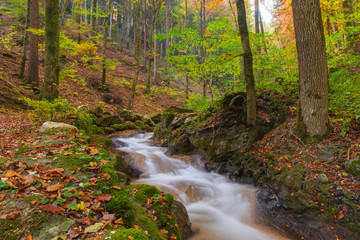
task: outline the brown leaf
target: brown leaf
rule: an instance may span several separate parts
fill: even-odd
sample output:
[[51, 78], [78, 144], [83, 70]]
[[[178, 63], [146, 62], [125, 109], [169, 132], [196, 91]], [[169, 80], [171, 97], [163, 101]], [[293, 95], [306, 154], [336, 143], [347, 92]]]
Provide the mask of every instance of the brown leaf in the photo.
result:
[[55, 168], [57, 169], [48, 170], [46, 171], [54, 175], [61, 175], [64, 171], [64, 169], [62, 168]]
[[105, 195], [100, 195], [95, 197], [96, 200], [101, 201], [110, 201], [111, 197], [111, 195], [107, 194], [103, 194]]
[[52, 213], [55, 213], [64, 211], [64, 209], [54, 204], [46, 204], [48, 205], [39, 206], [43, 209], [48, 211]]
[[4, 215], [0, 216], [0, 219], [7, 220], [13, 219], [17, 218], [20, 214], [20, 212], [14, 212]]
[[104, 220], [112, 222], [115, 218], [115, 214], [104, 214], [103, 217]]
[[99, 155], [100, 154], [99, 150], [95, 148], [89, 148], [88, 146], [85, 150], [85, 152], [89, 154], [90, 156]]
[[61, 183], [56, 183], [58, 184], [48, 186], [46, 189], [46, 191], [51, 192], [59, 190], [64, 188], [64, 185]]
[[2, 205], [0, 205], [0, 210], [3, 210], [4, 208], [4, 206]]
[[116, 220], [115, 223], [116, 224], [123, 225], [124, 223], [123, 218], [120, 218]]
[[6, 192], [4, 192], [0, 194], [0, 202], [5, 198], [6, 194]]

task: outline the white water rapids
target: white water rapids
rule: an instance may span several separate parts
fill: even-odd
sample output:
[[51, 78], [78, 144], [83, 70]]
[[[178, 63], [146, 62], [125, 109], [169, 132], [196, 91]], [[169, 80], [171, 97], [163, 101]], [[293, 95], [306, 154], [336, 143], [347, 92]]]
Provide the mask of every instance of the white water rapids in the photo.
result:
[[119, 149], [130, 154], [134, 163], [144, 172], [139, 178], [132, 183], [144, 183], [156, 186], [164, 192], [173, 194], [177, 200], [181, 201], [185, 206], [189, 214], [193, 230], [199, 230], [191, 239], [196, 240], [257, 240], [280, 239], [289, 239], [281, 233], [276, 230], [257, 223], [259, 219], [256, 210], [254, 198], [255, 188], [248, 185], [232, 183], [225, 176], [215, 173], [206, 172], [202, 167], [200, 161], [196, 161], [191, 164], [186, 160], [174, 157], [170, 157], [165, 154], [166, 149], [159, 147], [149, 145], [152, 134], [138, 134], [133, 137], [116, 139], [124, 144]]

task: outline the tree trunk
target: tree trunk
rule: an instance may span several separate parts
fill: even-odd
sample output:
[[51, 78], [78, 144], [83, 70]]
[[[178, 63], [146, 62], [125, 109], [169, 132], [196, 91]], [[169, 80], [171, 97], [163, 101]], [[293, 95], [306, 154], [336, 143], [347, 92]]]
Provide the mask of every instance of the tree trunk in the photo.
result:
[[127, 0], [125, 0], [126, 17], [125, 34], [126, 48], [129, 49], [130, 45], [130, 10], [131, 10], [130, 6], [130, 2]]
[[91, 17], [92, 21], [91, 19], [92, 24], [91, 26], [92, 32], [92, 36], [94, 37], [96, 36], [96, 32], [97, 18], [97, 1], [99, 0], [92, 0], [92, 15]]
[[328, 130], [327, 122], [328, 120], [328, 74], [326, 54], [326, 47], [319, 0], [292, 0], [294, 23], [299, 66], [299, 84], [300, 88], [297, 124], [297, 133], [306, 143], [312, 143], [320, 140], [327, 134]]
[[259, 26], [259, 0], [255, 0], [255, 31], [258, 35], [260, 33]]
[[[188, 0], [185, 0], [185, 27], [187, 30], [188, 26]], [[189, 78], [187, 73], [186, 76], [186, 99], [189, 99]]]
[[84, 3], [85, 17], [84, 16], [85, 22], [85, 26], [86, 28], [88, 23], [87, 12], [87, 0], [85, 0]]
[[133, 104], [136, 91], [136, 87], [139, 75], [141, 68], [140, 61], [141, 61], [140, 57], [141, 47], [141, 17], [140, 15], [141, 1], [139, 1], [135, 4], [137, 5], [136, 12], [137, 18], [135, 24], [135, 34], [136, 38], [135, 53], [135, 58], [137, 67], [136, 71], [135, 76], [132, 82], [131, 93], [129, 101], [128, 109], [132, 109]]
[[59, 51], [60, 32], [59, 13], [59, 0], [47, 0], [45, 7], [45, 49], [45, 71], [44, 82], [41, 91], [41, 98], [46, 100], [51, 101], [59, 97], [59, 89], [58, 91], [59, 83], [59, 74], [60, 70]]
[[[28, 83], [32, 85], [33, 90], [37, 90], [38, 92], [39, 86], [39, 76], [38, 72], [39, 70], [38, 49], [38, 37], [37, 35], [30, 32], [29, 35], [29, 56], [28, 77]], [[39, 27], [39, 9], [38, 0], [29, 0], [31, 1], [30, 6], [30, 28], [34, 29], [38, 29]]]
[[70, 2], [70, 0], [65, 0], [64, 4], [63, 5], [61, 10], [60, 17], [62, 23], [64, 26], [65, 18], [65, 12], [67, 7]]
[[352, 53], [355, 48], [355, 37], [350, 28], [354, 25], [352, 21], [347, 19], [350, 18], [351, 18], [353, 14], [352, 1], [350, 0], [345, 0], [342, 2], [345, 19], [345, 24], [346, 28], [345, 29], [347, 46], [350, 50]]
[[[158, 55], [157, 57], [158, 53], [157, 52], [158, 48], [157, 43], [158, 43], [157, 39], [154, 39], [154, 49], [153, 53], [154, 57], [154, 69], [153, 78], [154, 84], [157, 84], [157, 80], [158, 66]], [[154, 34], [155, 36], [157, 33], [157, 28], [155, 25]]]
[[[166, 0], [166, 4], [165, 21], [165, 32], [166, 30], [167, 34], [170, 29], [170, 0]], [[168, 47], [169, 49], [170, 43], [170, 39], [168, 38], [166, 38], [165, 43], [165, 52], [166, 54]]]
[[238, 0], [236, 1], [238, 16], [239, 31], [241, 38], [242, 46], [244, 53], [244, 72], [246, 84], [247, 102], [247, 124], [254, 127], [256, 124], [256, 97], [254, 77], [253, 70], [253, 59], [249, 39], [246, 17], [246, 13], [244, 0]]
[[110, 0], [108, 0], [107, 6], [108, 6], [107, 12], [107, 16], [105, 18], [104, 35], [103, 44], [103, 48], [102, 67], [102, 86], [101, 86], [103, 90], [105, 89], [106, 77], [106, 59], [107, 61], [106, 52], [107, 44], [108, 40], [108, 36], [110, 21], [111, 11], [112, 5], [112, 1]]
[[[205, 9], [205, 0], [201, 0], [200, 11], [200, 35], [203, 42], [204, 40], [204, 34], [206, 25], [205, 20], [206, 22]], [[204, 64], [206, 55], [205, 49], [202, 45], [200, 50], [201, 60], [201, 64]], [[202, 75], [201, 80], [203, 84], [203, 95], [206, 99], [206, 86], [207, 86], [205, 77], [206, 76]]]
[[144, 0], [144, 12], [143, 16], [144, 30], [144, 42], [143, 46], [144, 44], [143, 51], [144, 56], [143, 59], [144, 63], [144, 67], [146, 70], [147, 64], [147, 17], [146, 19], [147, 15], [147, 2], [148, 1]]
[[26, 58], [28, 46], [28, 30], [30, 23], [30, 14], [31, 0], [27, 0], [27, 12], [25, 25], [24, 32], [23, 46], [21, 59], [19, 73], [19, 79], [24, 80], [24, 76], [26, 60], [28, 58]]

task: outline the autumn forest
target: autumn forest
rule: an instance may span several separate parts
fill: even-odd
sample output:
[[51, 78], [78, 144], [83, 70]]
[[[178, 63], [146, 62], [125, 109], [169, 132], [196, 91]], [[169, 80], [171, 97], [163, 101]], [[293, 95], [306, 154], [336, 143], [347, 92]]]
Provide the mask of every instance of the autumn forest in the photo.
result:
[[360, 239], [360, 3], [356, 0], [0, 0], [0, 239], [8, 240], [59, 239], [132, 239], [136, 240], [189, 239], [197, 240], [282, 239]]

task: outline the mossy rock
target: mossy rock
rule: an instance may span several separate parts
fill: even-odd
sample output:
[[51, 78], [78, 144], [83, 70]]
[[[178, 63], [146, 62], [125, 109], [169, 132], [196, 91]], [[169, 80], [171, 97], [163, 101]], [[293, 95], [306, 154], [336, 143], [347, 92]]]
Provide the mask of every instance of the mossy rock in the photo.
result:
[[113, 196], [110, 201], [106, 203], [106, 209], [110, 212], [115, 214], [118, 218], [122, 217], [124, 222], [124, 226], [128, 228], [132, 227], [134, 225], [135, 219], [135, 213], [134, 204], [130, 199], [127, 191], [120, 189], [121, 190], [112, 191], [112, 196]]
[[[126, 240], [132, 239], [135, 240], [149, 240], [149, 238], [145, 232], [145, 231], [141, 229], [131, 228], [128, 229], [124, 227], [119, 227], [121, 228], [113, 229], [109, 229], [109, 231], [103, 235], [101, 239], [107, 239]], [[114, 232], [113, 234], [110, 232]]]
[[352, 174], [356, 177], [359, 178], [360, 176], [360, 159], [354, 159], [352, 160], [346, 161], [345, 164], [346, 169]]
[[168, 128], [168, 127], [174, 119], [175, 118], [175, 114], [171, 112], [165, 112], [162, 116], [162, 126], [164, 129]]
[[101, 128], [95, 125], [92, 125], [91, 128], [91, 133], [96, 134], [104, 134], [105, 133], [104, 129]]
[[101, 169], [102, 173], [111, 175], [110, 176], [110, 178], [106, 180], [101, 180], [109, 187], [114, 186], [118, 186], [119, 184], [119, 180], [117, 172], [112, 163], [108, 164], [101, 165]]
[[137, 120], [136, 122], [135, 120], [135, 125], [141, 130], [147, 131], [151, 131], [152, 129], [150, 126], [145, 123], [141, 121]]
[[150, 117], [152, 121], [156, 124], [160, 123], [162, 118], [162, 114], [161, 113], [157, 113], [157, 114], [150, 115], [152, 116]]
[[99, 123], [95, 115], [91, 114], [82, 114], [81, 116], [80, 114], [75, 122], [75, 123], [78, 128], [85, 131], [86, 134], [89, 135], [93, 133], [97, 130], [97, 126], [94, 125]]
[[115, 130], [115, 129], [111, 127], [104, 127], [102, 128], [103, 130], [106, 134], [110, 134], [116, 131]]
[[142, 120], [142, 116], [138, 114], [136, 114], [130, 110], [124, 109], [119, 112], [119, 116], [125, 120], [123, 121], [129, 121], [134, 122], [138, 120]]
[[72, 154], [72, 155], [65, 156], [67, 155], [57, 155], [54, 159], [52, 163], [53, 166], [60, 167], [71, 170], [75, 170], [74, 169], [83, 167], [83, 165], [88, 164], [93, 161], [93, 158], [87, 154]]
[[137, 127], [134, 123], [127, 121], [129, 122], [126, 122], [122, 124], [116, 124], [111, 126], [114, 130], [119, 131], [129, 130], [133, 130], [137, 129]]
[[146, 203], [147, 199], [155, 196], [156, 195], [160, 196], [161, 192], [157, 187], [148, 185], [138, 184], [136, 185], [132, 185], [126, 186], [126, 189], [129, 191], [133, 189], [136, 189], [136, 193], [134, 194], [133, 199], [134, 202], [142, 205]]
[[149, 239], [152, 240], [165, 240], [165, 237], [161, 234], [157, 225], [154, 219], [148, 216], [147, 217], [146, 211], [145, 209], [138, 205], [135, 206], [136, 214], [136, 219], [135, 223], [143, 229], [146, 230], [149, 234], [150, 235]]
[[102, 117], [104, 113], [102, 107], [100, 106], [96, 106], [95, 108], [89, 111], [89, 112], [98, 118]]
[[123, 120], [117, 115], [113, 115], [111, 116], [104, 116], [100, 118], [99, 119], [99, 124], [97, 124], [101, 127], [108, 127], [115, 124], [122, 124], [123, 122]]
[[126, 162], [125, 158], [121, 155], [116, 153], [112, 153], [111, 156], [111, 160], [113, 164], [115, 169], [118, 171], [125, 173], [129, 175], [131, 175], [132, 167]]

